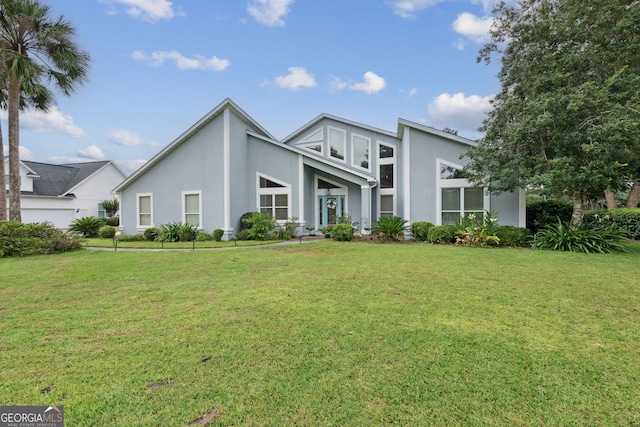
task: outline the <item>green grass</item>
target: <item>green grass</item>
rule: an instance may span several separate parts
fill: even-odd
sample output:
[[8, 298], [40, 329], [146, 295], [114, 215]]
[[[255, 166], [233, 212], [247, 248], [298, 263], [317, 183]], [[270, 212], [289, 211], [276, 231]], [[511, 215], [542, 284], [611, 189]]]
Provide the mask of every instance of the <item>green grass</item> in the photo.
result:
[[97, 251], [1, 260], [0, 303], [0, 405], [63, 405], [69, 426], [186, 426], [208, 412], [209, 426], [329, 426], [409, 425], [414, 426], [566, 426], [635, 426], [640, 424], [640, 255], [591, 255], [525, 250], [485, 250], [449, 246], [342, 243], [323, 241], [315, 243], [225, 251], [131, 252]]

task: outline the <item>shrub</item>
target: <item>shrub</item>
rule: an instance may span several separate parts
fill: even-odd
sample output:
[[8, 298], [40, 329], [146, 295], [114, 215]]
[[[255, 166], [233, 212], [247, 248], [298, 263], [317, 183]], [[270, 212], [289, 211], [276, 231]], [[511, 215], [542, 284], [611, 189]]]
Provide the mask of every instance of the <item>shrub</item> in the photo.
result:
[[239, 231], [251, 229], [252, 224], [246, 220], [249, 220], [256, 212], [246, 212], [241, 216], [240, 221], [239, 227]]
[[241, 230], [236, 233], [236, 239], [239, 240], [252, 240], [250, 236], [249, 235], [249, 230], [245, 229], [243, 230]]
[[640, 208], [620, 208], [610, 211], [603, 210], [593, 211], [585, 211], [581, 224], [587, 227], [595, 227], [608, 226], [622, 230], [629, 239], [640, 240]]
[[256, 212], [249, 218], [244, 221], [252, 225], [249, 231], [249, 237], [256, 240], [267, 240], [272, 232], [277, 226], [275, 219], [269, 214]]
[[354, 233], [353, 226], [349, 223], [340, 223], [333, 226], [332, 230], [332, 234], [334, 239], [340, 241], [349, 241], [353, 240]]
[[624, 252], [627, 250], [624, 244], [625, 241], [624, 232], [618, 229], [607, 227], [601, 227], [593, 228], [581, 226], [571, 226], [559, 220], [556, 225], [549, 226], [538, 232], [532, 245], [533, 249], [542, 249], [588, 253], [601, 253]]
[[331, 236], [334, 225], [326, 225], [321, 231], [325, 236], [330, 234]]
[[224, 230], [220, 229], [215, 229], [213, 232], [213, 239], [216, 241], [221, 241], [224, 234]]
[[548, 226], [557, 224], [558, 220], [566, 223], [570, 222], [573, 210], [573, 204], [569, 201], [558, 199], [549, 199], [545, 200], [528, 201], [526, 208], [526, 225], [533, 235]]
[[105, 218], [104, 221], [106, 224], [114, 227], [118, 227], [120, 222], [119, 219], [119, 217], [111, 217], [109, 218]]
[[160, 236], [161, 232], [160, 228], [155, 227], [146, 228], [143, 234], [145, 240], [150, 241], [154, 241]]
[[118, 210], [120, 205], [118, 200], [114, 198], [115, 199], [108, 200], [104, 200], [100, 202], [108, 217], [114, 217]]
[[448, 244], [454, 242], [457, 231], [457, 226], [455, 229], [448, 224], [447, 225], [435, 226], [431, 227], [428, 232], [427, 241], [434, 244]]
[[432, 223], [424, 221], [417, 221], [412, 224], [411, 229], [411, 233], [414, 239], [419, 242], [423, 242], [427, 241], [428, 232], [430, 228], [434, 226]]
[[66, 233], [59, 230], [52, 224], [47, 222], [41, 223], [24, 224], [16, 221], [0, 221], [0, 257], [27, 256], [41, 254], [51, 254], [82, 249], [82, 236], [78, 233]]
[[160, 225], [160, 232], [157, 239], [167, 242], [188, 241], [192, 241], [196, 239], [198, 232], [197, 226], [189, 224], [184, 224], [180, 222], [172, 222]]
[[486, 211], [482, 214], [478, 214], [472, 213], [465, 217], [461, 223], [460, 228], [454, 235], [457, 235], [455, 242], [461, 244], [472, 246], [499, 246], [500, 240], [496, 234], [496, 230], [498, 226], [498, 219], [497, 215]]
[[99, 229], [98, 236], [101, 238], [109, 239], [113, 239], [115, 235], [116, 231], [115, 227], [109, 225], [105, 225]]
[[122, 235], [117, 239], [121, 242], [136, 242], [145, 241], [148, 239], [146, 239], [144, 234], [130, 234], [128, 235], [124, 234], [126, 235]]
[[288, 240], [294, 237], [300, 224], [297, 217], [293, 217], [288, 220], [281, 226], [281, 230], [280, 237], [283, 240]]
[[104, 221], [101, 219], [93, 216], [89, 216], [76, 219], [70, 225], [69, 231], [80, 233], [85, 237], [97, 237], [100, 228], [104, 225]]
[[523, 247], [527, 246], [529, 241], [531, 237], [531, 234], [528, 229], [523, 227], [509, 226], [498, 226], [495, 231], [495, 235], [500, 239], [500, 246], [507, 247]]
[[388, 217], [383, 217], [379, 218], [377, 222], [373, 225], [371, 230], [372, 234], [376, 234], [383, 233], [386, 239], [394, 240], [398, 240], [399, 235], [409, 228], [406, 225], [407, 221], [400, 217], [394, 216], [390, 216]]
[[196, 241], [201, 242], [208, 241], [212, 241], [215, 239], [214, 238], [213, 234], [204, 232], [203, 233], [202, 231], [198, 233], [196, 237]]

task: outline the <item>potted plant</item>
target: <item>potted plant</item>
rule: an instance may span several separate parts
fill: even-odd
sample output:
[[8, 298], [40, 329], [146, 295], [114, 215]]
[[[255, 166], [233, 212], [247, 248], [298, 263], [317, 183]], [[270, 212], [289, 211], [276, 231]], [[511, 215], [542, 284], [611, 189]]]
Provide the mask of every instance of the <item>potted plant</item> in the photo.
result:
[[315, 231], [315, 226], [311, 225], [313, 224], [309, 224], [304, 228], [308, 231], [310, 236], [315, 236], [314, 229]]
[[331, 236], [333, 225], [328, 225], [322, 229], [322, 233], [324, 234], [325, 238], [331, 238]]

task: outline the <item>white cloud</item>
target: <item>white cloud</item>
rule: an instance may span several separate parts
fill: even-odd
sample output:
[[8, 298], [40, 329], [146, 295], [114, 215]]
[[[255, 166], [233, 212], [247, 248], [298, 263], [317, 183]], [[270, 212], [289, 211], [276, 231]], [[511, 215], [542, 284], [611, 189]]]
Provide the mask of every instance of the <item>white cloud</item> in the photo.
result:
[[132, 57], [136, 60], [149, 62], [152, 66], [160, 66], [166, 61], [174, 61], [178, 69], [183, 70], [204, 69], [208, 69], [216, 71], [221, 71], [225, 69], [231, 64], [227, 59], [221, 59], [216, 56], [210, 58], [206, 58], [200, 55], [197, 55], [193, 58], [188, 58], [176, 51], [158, 51], [148, 54], [143, 51], [134, 51]]
[[363, 75], [364, 81], [360, 83], [353, 84], [348, 87], [352, 90], [361, 91], [368, 94], [372, 94], [376, 93], [380, 91], [386, 87], [386, 83], [384, 79], [373, 72], [369, 71]]
[[317, 86], [317, 84], [313, 76], [307, 72], [304, 68], [300, 67], [288, 67], [289, 74], [284, 76], [279, 76], [275, 78], [275, 83], [279, 86], [286, 89], [296, 90], [303, 87], [311, 88]]
[[462, 93], [458, 93], [451, 95], [447, 93], [443, 93], [436, 97], [428, 107], [428, 114], [435, 127], [443, 128], [447, 127], [459, 130], [464, 130], [476, 132], [486, 117], [486, 113], [492, 109], [491, 101], [493, 100], [494, 95], [482, 97], [476, 95], [466, 96]]
[[479, 18], [472, 14], [466, 12], [459, 15], [452, 25], [454, 30], [458, 33], [468, 38], [477, 43], [483, 43], [489, 40], [489, 32], [494, 21], [494, 18], [488, 17]]
[[444, 0], [388, 0], [388, 2], [391, 6], [393, 10], [394, 14], [406, 19], [415, 19], [417, 11], [430, 7], [439, 3]]
[[90, 145], [92, 146], [87, 147], [84, 149], [78, 150], [78, 155], [84, 158], [86, 158], [94, 160], [103, 160], [105, 156], [101, 149], [95, 145]]
[[248, 4], [247, 11], [255, 18], [257, 22], [270, 26], [283, 26], [285, 23], [284, 18], [289, 12], [289, 5], [295, 1], [293, 0], [254, 0], [253, 2]]
[[330, 82], [329, 83], [329, 87], [330, 91], [334, 92], [339, 91], [345, 89], [348, 85], [348, 83], [344, 82], [341, 78], [333, 76]]
[[126, 6], [126, 13], [137, 19], [153, 22], [163, 19], [170, 19], [175, 15], [172, 6], [172, 2], [165, 0], [102, 0], [102, 2], [120, 4]]
[[[27, 109], [20, 112], [20, 127], [35, 132], [54, 132], [61, 133], [74, 138], [82, 138], [88, 136], [84, 130], [74, 124], [71, 116], [64, 114], [58, 110], [55, 105], [46, 112], [39, 110], [31, 109]], [[3, 110], [0, 113], [0, 118], [7, 120], [7, 112]]]
[[[34, 156], [32, 151], [29, 149], [21, 145], [20, 147], [19, 145], [19, 156], [20, 160], [35, 160], [35, 156]], [[9, 147], [6, 145], [3, 146], [4, 150], [3, 156], [8, 156]]]
[[121, 146], [140, 146], [145, 145], [156, 146], [159, 144], [154, 141], [148, 141], [143, 138], [138, 134], [122, 129], [112, 129], [108, 137], [109, 141]]

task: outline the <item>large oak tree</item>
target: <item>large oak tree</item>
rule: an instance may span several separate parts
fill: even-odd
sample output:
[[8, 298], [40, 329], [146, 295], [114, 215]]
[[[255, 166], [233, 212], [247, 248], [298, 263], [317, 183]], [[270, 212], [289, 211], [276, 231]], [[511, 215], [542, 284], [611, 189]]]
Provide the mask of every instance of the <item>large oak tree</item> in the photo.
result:
[[493, 108], [483, 126], [485, 137], [469, 153], [471, 161], [466, 170], [473, 181], [489, 186], [491, 190], [506, 191], [521, 187], [542, 188], [550, 193], [569, 196], [574, 202], [573, 224], [581, 220], [585, 203], [601, 197], [606, 189], [620, 190], [640, 181], [640, 47], [640, 0], [518, 0], [515, 4], [502, 2], [494, 8], [495, 19], [490, 42], [480, 52], [479, 60], [491, 61], [493, 54], [499, 55], [503, 64], [499, 75], [501, 90], [495, 97]]
[[8, 111], [9, 175], [9, 219], [21, 221], [20, 204], [19, 148], [19, 114], [21, 107], [25, 105], [25, 94], [33, 94], [32, 90], [39, 92], [34, 96], [38, 99], [36, 106], [42, 108], [47, 106], [52, 98], [47, 85], [51, 84], [61, 90], [63, 94], [70, 95], [79, 84], [83, 83], [86, 79], [90, 56], [74, 43], [75, 28], [61, 16], [54, 19], [49, 16], [50, 8], [36, 0], [3, 0], [0, 4], [0, 76], [2, 87], [6, 89], [6, 100]]

